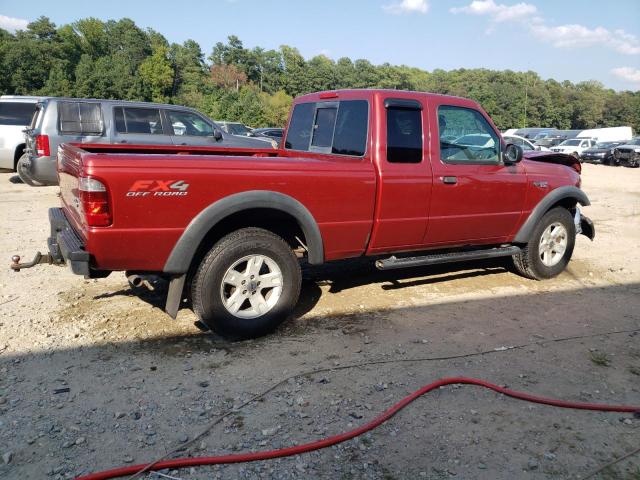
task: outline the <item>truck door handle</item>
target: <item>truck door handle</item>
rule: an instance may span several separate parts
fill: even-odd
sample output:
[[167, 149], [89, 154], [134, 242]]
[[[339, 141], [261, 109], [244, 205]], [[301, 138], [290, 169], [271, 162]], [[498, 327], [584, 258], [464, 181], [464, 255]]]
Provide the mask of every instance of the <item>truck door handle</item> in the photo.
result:
[[128, 142], [125, 140], [120, 141], [119, 143], [125, 144]]
[[444, 176], [440, 178], [444, 184], [457, 184], [457, 177], [455, 176]]
[[181, 146], [184, 146], [188, 144], [185, 142], [180, 143]]

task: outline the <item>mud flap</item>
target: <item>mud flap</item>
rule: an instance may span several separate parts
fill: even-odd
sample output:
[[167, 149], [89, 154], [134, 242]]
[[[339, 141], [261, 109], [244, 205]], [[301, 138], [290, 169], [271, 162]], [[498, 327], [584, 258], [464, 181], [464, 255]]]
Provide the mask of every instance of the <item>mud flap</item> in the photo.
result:
[[595, 228], [592, 220], [587, 217], [583, 215], [580, 215], [580, 233], [589, 238], [592, 242], [595, 237]]
[[170, 281], [165, 308], [166, 313], [175, 320], [181, 303], [186, 277], [186, 273], [177, 277], [172, 278]]

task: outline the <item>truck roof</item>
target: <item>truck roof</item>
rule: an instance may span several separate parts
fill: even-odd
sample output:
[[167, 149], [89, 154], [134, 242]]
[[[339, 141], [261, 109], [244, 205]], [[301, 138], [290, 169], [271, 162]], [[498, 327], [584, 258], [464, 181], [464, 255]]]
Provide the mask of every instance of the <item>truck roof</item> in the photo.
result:
[[440, 98], [447, 98], [469, 102], [470, 99], [458, 96], [446, 95], [428, 92], [390, 89], [381, 89], [341, 89], [324, 91], [311, 93], [299, 96], [295, 100], [295, 102], [313, 100], [327, 100], [345, 95], [352, 97], [367, 98], [371, 98], [378, 94], [395, 94], [401, 96], [422, 96]]

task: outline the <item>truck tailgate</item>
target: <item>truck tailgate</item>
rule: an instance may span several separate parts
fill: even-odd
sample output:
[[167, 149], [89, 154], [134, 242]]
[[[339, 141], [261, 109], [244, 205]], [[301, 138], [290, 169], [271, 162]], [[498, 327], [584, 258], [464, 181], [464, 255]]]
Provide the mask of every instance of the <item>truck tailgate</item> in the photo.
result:
[[58, 172], [63, 211], [74, 229], [85, 241], [87, 225], [83, 220], [83, 215], [80, 198], [79, 185], [79, 179], [83, 173], [83, 167], [81, 151], [75, 148], [66, 145], [58, 149]]

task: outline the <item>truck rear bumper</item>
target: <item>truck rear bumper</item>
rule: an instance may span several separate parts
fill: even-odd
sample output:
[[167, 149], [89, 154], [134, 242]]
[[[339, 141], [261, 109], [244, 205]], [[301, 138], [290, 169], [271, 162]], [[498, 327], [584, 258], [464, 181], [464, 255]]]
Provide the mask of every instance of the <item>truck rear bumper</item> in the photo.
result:
[[73, 229], [64, 214], [62, 208], [49, 208], [49, 219], [51, 230], [51, 236], [47, 239], [48, 247], [51, 257], [58, 263], [68, 263], [73, 273], [80, 275], [90, 275], [90, 253], [84, 250], [84, 245], [81, 239]]

